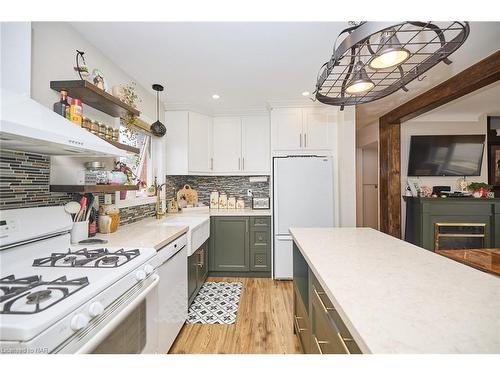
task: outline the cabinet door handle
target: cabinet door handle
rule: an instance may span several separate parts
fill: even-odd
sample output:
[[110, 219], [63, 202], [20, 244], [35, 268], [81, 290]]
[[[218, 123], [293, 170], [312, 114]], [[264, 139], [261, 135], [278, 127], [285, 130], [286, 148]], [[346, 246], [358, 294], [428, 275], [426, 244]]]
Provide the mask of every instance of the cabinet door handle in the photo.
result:
[[304, 136], [304, 147], [307, 147], [307, 133], [305, 133]]
[[321, 305], [325, 312], [326, 313], [328, 314], [329, 311], [334, 311], [335, 309], [331, 307], [326, 307], [326, 306], [322, 300], [320, 296], [320, 293], [323, 295], [324, 295], [324, 292], [319, 292], [317, 291], [315, 287], [313, 287], [313, 290], [319, 301], [320, 301]]
[[210, 169], [213, 170], [213, 158], [210, 158]]
[[295, 321], [296, 327], [299, 333], [304, 331], [308, 331], [307, 330], [306, 328], [300, 328], [300, 326], [298, 320], [301, 317], [295, 316], [294, 315], [294, 319]]
[[320, 354], [324, 354], [321, 348], [321, 344], [329, 344], [329, 341], [319, 341], [316, 336], [313, 336], [317, 347], [319, 351]]
[[238, 158], [238, 170], [241, 170], [241, 158]]
[[244, 171], [245, 167], [245, 159], [243, 156], [242, 161], [242, 168]]
[[338, 331], [337, 334], [340, 340], [343, 347], [347, 354], [351, 354], [348, 348], [345, 343], [345, 341], [353, 341], [350, 339], [344, 339]]
[[245, 221], [246, 233], [248, 233], [248, 220]]
[[302, 135], [300, 132], [299, 136], [300, 148], [302, 148]]

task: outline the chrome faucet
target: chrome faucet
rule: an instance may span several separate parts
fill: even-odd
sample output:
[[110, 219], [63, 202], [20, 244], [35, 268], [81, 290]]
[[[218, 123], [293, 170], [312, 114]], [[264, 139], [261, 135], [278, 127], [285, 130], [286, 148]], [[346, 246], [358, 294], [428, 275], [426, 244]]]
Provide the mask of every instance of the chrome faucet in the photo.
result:
[[158, 185], [157, 181], [157, 177], [155, 177], [154, 186], [155, 186], [156, 196], [156, 206], [155, 213], [156, 219], [160, 219], [164, 216], [166, 215], [166, 210], [162, 210], [161, 203], [161, 191], [164, 185], [165, 186], [166, 186], [166, 182], [160, 185]]

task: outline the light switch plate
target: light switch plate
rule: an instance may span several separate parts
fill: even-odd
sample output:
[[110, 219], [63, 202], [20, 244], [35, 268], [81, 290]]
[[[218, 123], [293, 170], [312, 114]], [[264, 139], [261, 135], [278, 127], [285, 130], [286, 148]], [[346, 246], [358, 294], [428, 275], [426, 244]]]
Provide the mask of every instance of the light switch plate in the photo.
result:
[[112, 204], [112, 195], [110, 194], [105, 194], [104, 197], [104, 204], [108, 204], [106, 205]]

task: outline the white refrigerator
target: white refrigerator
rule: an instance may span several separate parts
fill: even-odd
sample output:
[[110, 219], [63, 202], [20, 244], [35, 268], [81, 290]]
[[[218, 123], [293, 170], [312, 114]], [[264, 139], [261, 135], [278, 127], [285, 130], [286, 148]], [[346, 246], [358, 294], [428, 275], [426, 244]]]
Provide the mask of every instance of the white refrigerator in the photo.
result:
[[334, 227], [334, 213], [333, 162], [331, 156], [288, 156], [286, 157], [274, 157], [273, 162], [273, 176], [274, 246], [273, 272], [275, 279], [291, 279], [293, 275], [293, 263], [292, 254], [293, 242], [288, 228], [295, 227]]

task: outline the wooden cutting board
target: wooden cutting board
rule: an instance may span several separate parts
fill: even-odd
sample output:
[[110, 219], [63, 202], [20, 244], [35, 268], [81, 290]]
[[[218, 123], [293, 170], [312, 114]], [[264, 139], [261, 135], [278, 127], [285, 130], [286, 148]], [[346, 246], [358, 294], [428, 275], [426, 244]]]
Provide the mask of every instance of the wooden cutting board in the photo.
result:
[[182, 199], [186, 200], [187, 204], [190, 205], [196, 205], [198, 202], [198, 194], [196, 190], [192, 189], [190, 185], [186, 184], [184, 187], [177, 192], [177, 199], [178, 201]]

